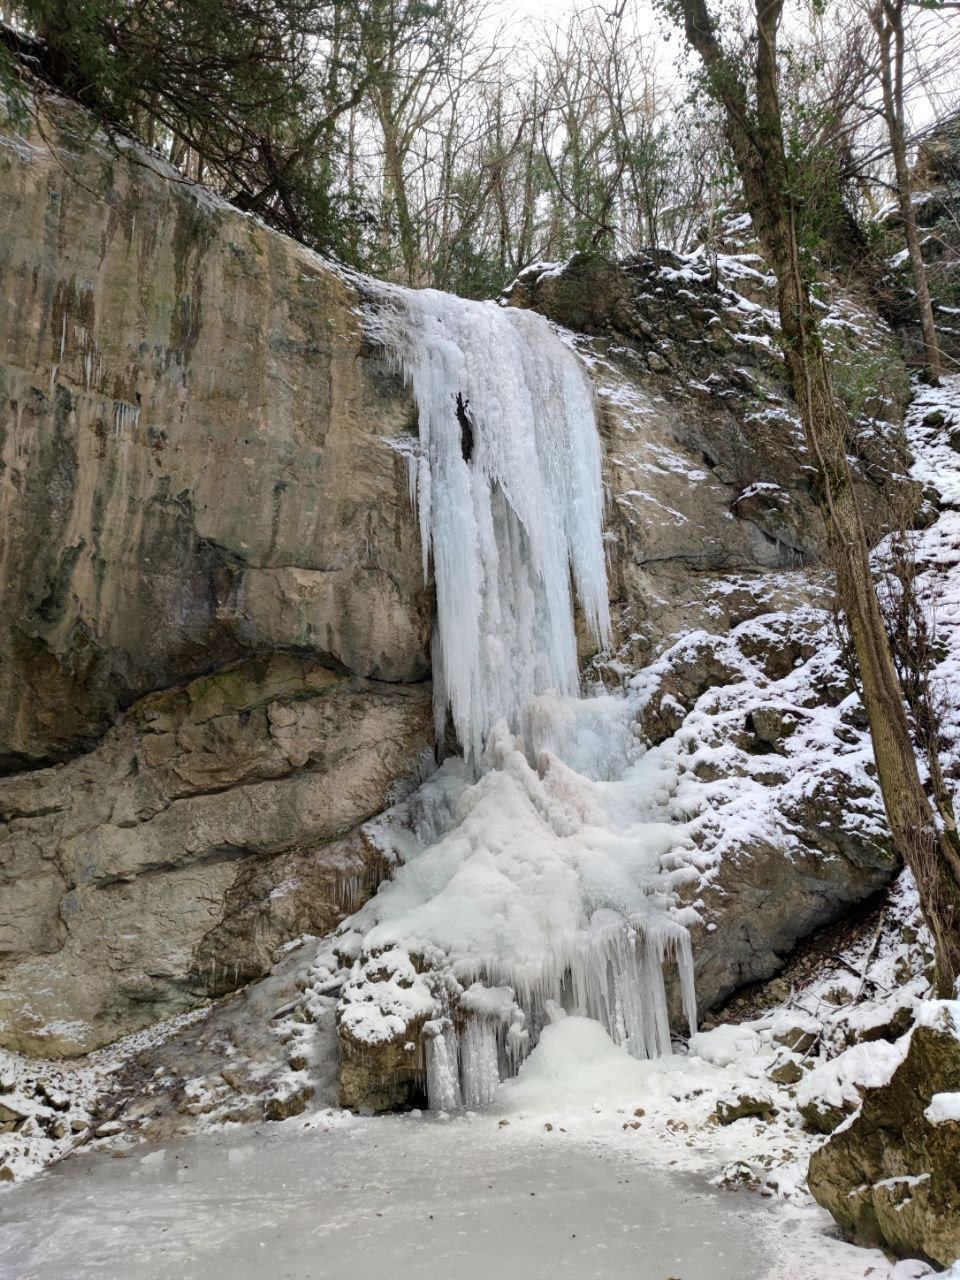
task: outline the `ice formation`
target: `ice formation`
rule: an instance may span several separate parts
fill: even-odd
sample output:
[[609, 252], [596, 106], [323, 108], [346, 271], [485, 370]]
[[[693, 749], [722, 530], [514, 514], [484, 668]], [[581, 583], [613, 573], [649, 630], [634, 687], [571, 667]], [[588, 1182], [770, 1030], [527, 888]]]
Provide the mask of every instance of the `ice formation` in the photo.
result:
[[671, 1051], [664, 963], [679, 965], [683, 1005], [693, 1030], [694, 999], [689, 935], [661, 861], [684, 835], [668, 811], [673, 774], [655, 752], [644, 753], [635, 734], [637, 695], [580, 697], [573, 591], [599, 644], [609, 640], [600, 449], [590, 384], [574, 352], [541, 315], [443, 296], [378, 286], [368, 331], [395, 359], [413, 389], [419, 412], [419, 438], [391, 442], [408, 456], [412, 497], [419, 512], [425, 574], [432, 558], [438, 600], [433, 659], [438, 734], [451, 714], [464, 759], [450, 759], [412, 796], [365, 830], [398, 870], [341, 929], [336, 950], [354, 962], [340, 999], [340, 1032], [369, 1046], [418, 1037], [431, 1108], [479, 1107], [492, 1101], [502, 1078], [514, 1075], [553, 1010], [568, 1009], [600, 1021], [611, 1039], [640, 1059]]
[[405, 441], [412, 496], [418, 508], [425, 575], [432, 557], [436, 587], [437, 621], [433, 643], [433, 673], [438, 732], [442, 734], [448, 707], [467, 761], [478, 760], [491, 729], [503, 719], [515, 733], [526, 732], [525, 715], [535, 697], [549, 690], [574, 695], [579, 685], [570, 576], [592, 634], [603, 645], [610, 630], [602, 520], [601, 460], [591, 386], [579, 360], [543, 317], [533, 312], [462, 300], [433, 290], [412, 291], [382, 287], [367, 328], [399, 364], [414, 393], [419, 412], [419, 441]]
[[480, 1106], [493, 1100], [499, 1080], [514, 1075], [555, 1007], [581, 1013], [600, 1022], [613, 1041], [639, 1059], [672, 1051], [664, 968], [671, 961], [679, 968], [681, 999], [692, 1031], [696, 1017], [688, 918], [675, 908], [672, 891], [681, 872], [664, 870], [686, 831], [670, 812], [675, 776], [658, 749], [644, 752], [633, 733], [637, 698], [610, 694], [578, 699], [541, 699], [529, 720], [564, 753], [535, 748], [536, 768], [504, 725], [493, 734], [485, 756], [488, 768], [476, 782], [462, 760], [450, 759], [415, 794], [364, 830], [398, 869], [371, 900], [342, 926], [336, 950], [356, 959], [341, 998], [341, 1024], [352, 1036], [373, 1046], [421, 1031], [429, 1104], [439, 1109]]

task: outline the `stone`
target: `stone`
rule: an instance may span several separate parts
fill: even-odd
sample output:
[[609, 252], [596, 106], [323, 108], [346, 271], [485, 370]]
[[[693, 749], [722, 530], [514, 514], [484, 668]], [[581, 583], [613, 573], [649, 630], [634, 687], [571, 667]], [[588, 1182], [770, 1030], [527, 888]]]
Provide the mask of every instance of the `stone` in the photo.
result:
[[864, 1246], [879, 1247], [899, 1257], [924, 1257], [947, 1267], [960, 1255], [960, 1122], [933, 1123], [924, 1115], [935, 1093], [960, 1091], [960, 1024], [946, 1003], [937, 1022], [914, 1028], [907, 1056], [886, 1085], [865, 1091], [859, 1115], [811, 1155], [808, 1182], [813, 1197], [834, 1216], [847, 1237]]
[[757, 708], [748, 713], [746, 728], [756, 739], [758, 744], [769, 749], [776, 749], [779, 743], [796, 731], [798, 719], [794, 710], [768, 706]]
[[7, 303], [0, 318], [0, 514], [7, 544], [0, 581], [0, 769], [62, 761], [97, 742], [119, 713], [145, 694], [255, 654], [294, 650], [363, 678], [393, 682], [428, 676], [433, 591], [423, 578], [418, 529], [408, 502], [405, 462], [385, 442], [415, 421], [408, 390], [361, 331], [358, 285], [311, 253], [173, 173], [157, 156], [110, 144], [79, 108], [45, 94], [26, 139], [1, 138], [0, 293]]
[[806, 1129], [814, 1133], [831, 1134], [856, 1110], [856, 1103], [846, 1102], [841, 1106], [835, 1106], [821, 1099], [815, 1099], [802, 1104], [798, 1108]]
[[423, 1098], [425, 1067], [420, 1037], [421, 1024], [409, 1023], [396, 1038], [373, 1046], [354, 1039], [339, 1028], [340, 1066], [340, 1105], [356, 1110], [380, 1112], [400, 1109]]
[[798, 1024], [798, 1025], [776, 1030], [773, 1034], [772, 1038], [774, 1042], [801, 1056], [807, 1055], [817, 1042], [819, 1032], [810, 1028], [808, 1025]]
[[9, 1105], [4, 1103], [0, 1103], [0, 1125], [17, 1127], [25, 1122], [26, 1116]]
[[264, 1118], [269, 1121], [280, 1121], [301, 1114], [305, 1111], [308, 1101], [315, 1095], [312, 1087], [305, 1085], [297, 1089], [270, 1097], [266, 1101], [264, 1107]]
[[37, 1083], [37, 1093], [42, 1096], [49, 1106], [58, 1111], [65, 1111], [69, 1109], [70, 1099], [66, 1093], [42, 1080]]
[[391, 685], [336, 673], [308, 658], [280, 654], [241, 663], [138, 702], [95, 750], [59, 767], [0, 780], [0, 884], [0, 955], [5, 965], [0, 993], [0, 1045], [44, 1056], [76, 1055], [265, 974], [283, 944], [305, 933], [325, 933], [374, 890], [386, 868], [359, 828], [397, 796], [397, 788], [417, 782], [417, 762], [433, 738], [430, 685]]
[[762, 1094], [755, 1096], [744, 1093], [731, 1098], [722, 1098], [718, 1100], [715, 1113], [719, 1124], [725, 1126], [744, 1118], [758, 1118], [765, 1121], [771, 1121], [776, 1114], [776, 1108], [769, 1097]]
[[789, 1058], [779, 1063], [769, 1071], [769, 1077], [773, 1082], [786, 1086], [797, 1084], [803, 1077], [803, 1070], [799, 1063], [793, 1058]]

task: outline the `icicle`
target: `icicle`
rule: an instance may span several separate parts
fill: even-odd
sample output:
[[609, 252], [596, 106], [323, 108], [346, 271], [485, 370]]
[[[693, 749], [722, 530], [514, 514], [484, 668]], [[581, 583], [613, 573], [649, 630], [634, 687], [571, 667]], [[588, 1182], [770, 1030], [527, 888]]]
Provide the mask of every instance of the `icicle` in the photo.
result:
[[516, 1008], [506, 1033], [505, 1042], [505, 1052], [510, 1075], [515, 1075], [529, 1051], [530, 1045], [530, 1034], [525, 1025], [526, 1017], [522, 1010]]
[[494, 1100], [500, 1080], [498, 1035], [496, 1024], [489, 1018], [475, 1017], [468, 1020], [460, 1044], [460, 1056], [463, 1104], [467, 1107], [479, 1107], [491, 1104]]
[[[502, 718], [514, 732], [523, 732], [526, 709], [536, 696], [550, 689], [573, 695], [579, 689], [570, 572], [592, 633], [604, 645], [610, 630], [602, 523], [601, 461], [591, 388], [578, 359], [541, 316], [533, 312], [467, 301], [429, 290], [415, 292], [383, 287], [369, 331], [398, 360], [419, 407], [420, 445], [417, 456], [406, 446], [411, 490], [415, 488], [425, 565], [433, 559], [438, 611], [433, 657], [437, 725], [442, 730], [449, 708], [467, 760], [476, 763], [493, 726]], [[470, 448], [466, 450], [457, 399], [470, 424]]]
[[461, 1107], [462, 1099], [459, 1078], [456, 1034], [448, 1018], [425, 1022], [423, 1029], [426, 1052], [428, 1105], [431, 1110], [453, 1110]]

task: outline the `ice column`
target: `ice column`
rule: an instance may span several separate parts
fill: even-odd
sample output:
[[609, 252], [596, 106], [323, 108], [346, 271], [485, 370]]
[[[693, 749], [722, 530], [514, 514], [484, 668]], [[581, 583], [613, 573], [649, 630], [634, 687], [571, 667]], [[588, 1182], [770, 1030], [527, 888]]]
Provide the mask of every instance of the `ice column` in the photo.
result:
[[425, 574], [432, 556], [438, 615], [433, 644], [435, 711], [440, 732], [449, 710], [466, 758], [475, 764], [495, 723], [503, 719], [514, 733], [525, 733], [527, 707], [546, 690], [575, 695], [579, 687], [571, 580], [593, 635], [602, 646], [610, 637], [602, 514], [601, 456], [591, 386], [577, 356], [542, 316], [533, 312], [468, 301], [431, 290], [415, 291], [379, 286], [375, 309], [368, 318], [368, 333], [392, 354], [412, 387], [419, 411], [419, 442], [409, 453], [411, 491], [418, 506]]

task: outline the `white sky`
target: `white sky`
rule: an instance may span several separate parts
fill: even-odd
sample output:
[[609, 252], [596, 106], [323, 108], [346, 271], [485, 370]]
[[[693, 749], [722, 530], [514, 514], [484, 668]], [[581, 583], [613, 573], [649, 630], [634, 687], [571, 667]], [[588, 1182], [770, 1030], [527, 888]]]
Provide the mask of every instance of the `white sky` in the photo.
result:
[[[922, 128], [956, 108], [960, 94], [960, 62], [952, 58], [942, 60], [943, 48], [960, 44], [960, 14], [950, 11], [941, 14], [923, 15], [915, 28], [923, 32], [924, 62], [930, 60], [926, 86], [915, 85], [908, 93], [909, 110], [914, 128]], [[490, 0], [490, 22], [492, 28], [504, 26], [507, 39], [522, 45], [525, 36], [539, 23], [562, 23], [567, 14], [579, 9], [609, 11], [623, 0]], [[661, 29], [651, 0], [626, 0], [628, 16], [634, 28], [653, 33]], [[677, 43], [664, 46], [663, 72], [667, 75], [677, 50]]]

